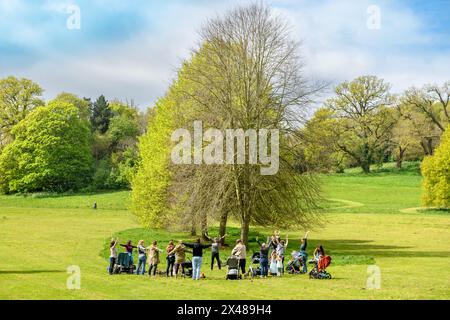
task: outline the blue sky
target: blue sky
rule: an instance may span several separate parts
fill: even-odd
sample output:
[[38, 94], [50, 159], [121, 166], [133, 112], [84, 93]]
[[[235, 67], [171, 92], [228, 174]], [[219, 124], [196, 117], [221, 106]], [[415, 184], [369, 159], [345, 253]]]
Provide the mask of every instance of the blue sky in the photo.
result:
[[[45, 98], [49, 99], [63, 91], [94, 98], [103, 93], [110, 99], [133, 100], [142, 107], [152, 106], [157, 98], [164, 94], [182, 60], [188, 56], [191, 49], [197, 45], [197, 31], [205, 20], [235, 5], [250, 3], [245, 0], [220, 1], [192, 0], [172, 0], [160, 1], [128, 0], [70, 0], [52, 1], [0, 0], [0, 77], [11, 75], [30, 78], [39, 83], [45, 90]], [[335, 84], [363, 74], [373, 74], [384, 78], [392, 83], [395, 93], [412, 86], [420, 86], [426, 83], [450, 81], [450, 0], [419, 1], [415, 0], [310, 0], [274, 0], [265, 1], [292, 24], [292, 37], [302, 41], [302, 55], [305, 61], [305, 70], [312, 78], [326, 80]], [[81, 25], [80, 30], [69, 30], [65, 24], [70, 15], [67, 11], [71, 4], [80, 7]], [[375, 4], [380, 10], [380, 29], [369, 29], [366, 21], [371, 17], [367, 10]]]

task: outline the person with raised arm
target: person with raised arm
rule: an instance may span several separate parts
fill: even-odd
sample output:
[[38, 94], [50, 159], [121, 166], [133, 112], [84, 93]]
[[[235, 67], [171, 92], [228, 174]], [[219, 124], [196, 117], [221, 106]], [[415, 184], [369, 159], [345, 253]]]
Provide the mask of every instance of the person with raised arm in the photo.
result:
[[219, 238], [220, 237], [215, 237], [214, 239], [209, 236], [207, 232], [206, 231], [205, 236], [206, 238], [212, 242], [211, 249], [211, 270], [213, 270], [214, 266], [214, 260], [217, 260], [218, 268], [220, 271], [221, 269], [221, 264], [219, 252], [221, 241], [227, 236], [226, 234], [223, 236]]

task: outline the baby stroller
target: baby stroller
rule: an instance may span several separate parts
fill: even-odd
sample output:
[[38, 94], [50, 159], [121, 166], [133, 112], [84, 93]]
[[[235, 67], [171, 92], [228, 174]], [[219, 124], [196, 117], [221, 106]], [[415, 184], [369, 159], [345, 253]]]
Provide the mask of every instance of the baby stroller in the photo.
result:
[[226, 280], [235, 280], [242, 279], [242, 276], [239, 271], [239, 263], [240, 259], [236, 256], [233, 255], [229, 257], [226, 262], [227, 268]]
[[251, 262], [254, 266], [255, 265], [257, 266], [255, 267], [251, 265], [249, 268], [249, 269], [248, 273], [251, 278], [261, 275], [260, 260], [260, 253], [258, 252], [256, 252], [252, 255]]
[[291, 253], [292, 258], [289, 261], [286, 267], [286, 271], [290, 274], [300, 274], [302, 269], [302, 263], [300, 254], [296, 251], [295, 251]]
[[184, 261], [184, 268], [185, 276], [191, 277], [193, 273], [193, 269], [191, 260], [187, 259], [185, 263]]
[[314, 267], [309, 274], [310, 279], [330, 279], [332, 278], [331, 274], [326, 271], [326, 268], [331, 264], [331, 260], [332, 260], [330, 256], [324, 256], [319, 259], [319, 261], [315, 260], [310, 260], [310, 263], [312, 263], [315, 265]]
[[123, 252], [118, 254], [117, 263], [115, 264], [113, 273], [118, 274], [125, 273], [129, 274], [133, 274], [136, 268], [136, 267], [132, 262], [131, 256], [127, 253]]

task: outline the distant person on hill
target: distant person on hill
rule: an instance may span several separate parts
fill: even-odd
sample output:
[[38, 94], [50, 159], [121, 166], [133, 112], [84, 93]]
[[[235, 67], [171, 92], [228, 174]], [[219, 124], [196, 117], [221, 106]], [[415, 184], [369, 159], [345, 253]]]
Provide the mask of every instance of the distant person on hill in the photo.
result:
[[236, 241], [236, 245], [233, 249], [231, 253], [233, 255], [237, 256], [239, 259], [239, 266], [241, 270], [241, 271], [244, 275], [246, 272], [246, 247], [241, 239], [239, 239]]
[[114, 267], [117, 259], [117, 249], [118, 239], [116, 239], [112, 238], [110, 244], [110, 259], [109, 274], [112, 275], [114, 271]]
[[211, 247], [211, 245], [210, 244], [206, 245], [202, 244], [201, 243], [200, 239], [197, 239], [195, 243], [185, 243], [186, 248], [187, 247], [192, 248], [193, 256], [192, 261], [193, 273], [193, 277], [192, 275], [193, 280], [199, 280], [200, 278], [200, 274], [203, 255], [203, 249], [205, 249]]
[[209, 233], [205, 233], [205, 237], [209, 240], [212, 241], [211, 250], [211, 270], [213, 270], [214, 264], [214, 260], [217, 260], [218, 268], [220, 271], [221, 269], [221, 264], [219, 252], [221, 242], [227, 235], [222, 236], [224, 237], [217, 237], [213, 239], [207, 234]]
[[160, 262], [159, 255], [160, 252], [163, 252], [163, 250], [159, 249], [157, 246], [157, 241], [153, 241], [152, 245], [148, 248], [149, 252], [149, 269], [148, 274], [149, 276], [152, 275], [152, 270], [153, 272], [153, 276], [155, 276], [157, 271], [157, 267]]
[[132, 245], [132, 241], [130, 240], [126, 243], [128, 244], [120, 244], [120, 246], [125, 247], [126, 251], [128, 254], [130, 258], [131, 264], [133, 264], [133, 249], [138, 247]]
[[173, 271], [176, 259], [175, 257], [175, 253], [171, 253], [174, 249], [175, 247], [174, 242], [175, 241], [171, 240], [166, 248], [167, 257], [166, 258], [167, 265], [166, 272], [166, 276], [169, 277], [169, 276], [172, 277], [173, 275]]

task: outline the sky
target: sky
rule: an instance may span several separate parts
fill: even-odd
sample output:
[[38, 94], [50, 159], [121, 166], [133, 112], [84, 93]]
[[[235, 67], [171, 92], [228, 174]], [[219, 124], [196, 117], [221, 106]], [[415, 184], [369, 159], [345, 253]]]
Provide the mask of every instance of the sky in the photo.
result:
[[[154, 105], [158, 98], [164, 95], [182, 62], [198, 44], [198, 31], [208, 18], [212, 18], [235, 6], [249, 4], [247, 0], [74, 0], [0, 0], [0, 79], [10, 75], [32, 79], [44, 88], [44, 99], [51, 99], [61, 92], [70, 92], [82, 97], [95, 98], [103, 94], [110, 100], [132, 101], [143, 109]], [[393, 92], [398, 93], [412, 86], [421, 86], [427, 83], [442, 83], [450, 79], [450, 0], [268, 0], [263, 2], [270, 5], [277, 14], [281, 14], [291, 25], [292, 38], [302, 42], [300, 51], [305, 63], [305, 72], [310, 78], [330, 82], [330, 89], [342, 81], [351, 80], [360, 75], [376, 75], [391, 83]]]

